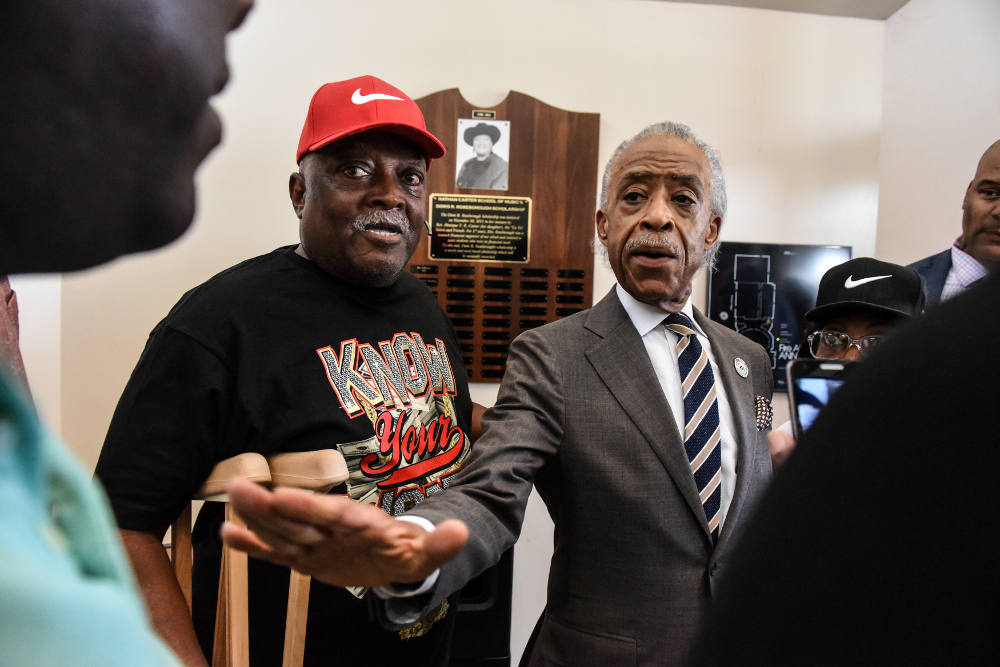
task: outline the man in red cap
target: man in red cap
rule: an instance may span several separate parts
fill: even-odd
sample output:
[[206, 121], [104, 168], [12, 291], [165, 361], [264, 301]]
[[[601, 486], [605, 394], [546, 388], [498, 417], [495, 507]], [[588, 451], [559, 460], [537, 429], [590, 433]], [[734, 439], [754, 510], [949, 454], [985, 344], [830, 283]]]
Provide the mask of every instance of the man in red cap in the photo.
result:
[[[219, 461], [244, 452], [274, 453], [338, 448], [347, 460], [351, 475], [344, 488], [334, 490], [395, 514], [444, 489], [470, 452], [472, 409], [460, 347], [450, 323], [425, 285], [404, 270], [424, 228], [427, 211], [426, 174], [432, 159], [443, 156], [445, 147], [428, 131], [418, 106], [402, 91], [373, 76], [322, 85], [312, 98], [296, 154], [298, 169], [288, 179], [292, 207], [299, 220], [300, 242], [236, 265], [188, 292], [154, 329], [116, 410], [97, 466], [143, 588], [157, 610], [156, 627], [182, 656], [200, 648], [210, 656], [219, 568], [221, 507], [209, 502], [194, 527], [195, 556], [193, 624], [159, 543], [166, 529]], [[371, 621], [363, 591], [314, 584], [311, 594], [305, 664], [446, 664], [453, 622], [447, 602], [416, 628], [390, 633]], [[288, 570], [261, 561], [250, 561], [249, 609], [252, 665], [280, 665]]]

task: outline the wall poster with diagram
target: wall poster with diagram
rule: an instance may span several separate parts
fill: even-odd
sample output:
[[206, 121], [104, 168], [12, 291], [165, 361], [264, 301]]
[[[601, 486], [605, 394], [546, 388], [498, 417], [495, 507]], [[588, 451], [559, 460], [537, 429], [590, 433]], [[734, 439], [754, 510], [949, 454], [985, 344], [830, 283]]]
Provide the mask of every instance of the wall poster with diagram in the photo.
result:
[[774, 373], [774, 391], [786, 391], [785, 364], [798, 356], [805, 327], [804, 314], [814, 306], [820, 278], [830, 268], [851, 258], [851, 246], [825, 245], [804, 245], [722, 242], [718, 253], [716, 270], [709, 274], [707, 313], [710, 318], [761, 344], [770, 356]]

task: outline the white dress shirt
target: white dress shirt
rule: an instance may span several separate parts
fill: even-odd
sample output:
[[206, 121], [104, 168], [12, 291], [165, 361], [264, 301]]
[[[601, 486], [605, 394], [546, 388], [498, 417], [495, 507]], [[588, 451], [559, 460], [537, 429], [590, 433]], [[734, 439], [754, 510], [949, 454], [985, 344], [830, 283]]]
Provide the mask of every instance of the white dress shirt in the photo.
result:
[[963, 249], [964, 239], [960, 235], [951, 246], [951, 256], [952, 264], [942, 289], [940, 301], [946, 301], [963, 292], [974, 283], [987, 275], [988, 271], [982, 264]]
[[[620, 285], [616, 285], [617, 295], [633, 324], [641, 337], [664, 395], [669, 405], [682, 443], [685, 420], [679, 368], [676, 348], [681, 336], [667, 329], [661, 322], [670, 314], [657, 307], [638, 301], [624, 290]], [[706, 351], [715, 379], [721, 429], [722, 478], [720, 514], [720, 528], [724, 523], [735, 491], [737, 447], [734, 435], [734, 418], [710, 342], [694, 319], [693, 307], [689, 299], [680, 311], [692, 321], [699, 342]]]

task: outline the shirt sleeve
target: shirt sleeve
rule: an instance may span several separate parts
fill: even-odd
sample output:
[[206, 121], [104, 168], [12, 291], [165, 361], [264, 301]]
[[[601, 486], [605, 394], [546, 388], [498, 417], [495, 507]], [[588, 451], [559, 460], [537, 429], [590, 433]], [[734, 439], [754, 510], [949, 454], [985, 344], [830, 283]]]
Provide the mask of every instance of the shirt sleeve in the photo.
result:
[[153, 332], [116, 408], [95, 472], [106, 490], [120, 528], [152, 532], [161, 535], [194, 495], [217, 461], [240, 452], [227, 438], [228, 423], [234, 409], [235, 393], [233, 377], [224, 360], [189, 335], [162, 325]]
[[[440, 573], [440, 568], [437, 568], [418, 585], [412, 584], [408, 585], [390, 584], [376, 587], [372, 590], [378, 597], [383, 599], [413, 597], [421, 595], [431, 590], [436, 583]], [[402, 515], [395, 518], [401, 521], [406, 521], [418, 525], [428, 532], [432, 532], [434, 528], [433, 523], [423, 517]]]

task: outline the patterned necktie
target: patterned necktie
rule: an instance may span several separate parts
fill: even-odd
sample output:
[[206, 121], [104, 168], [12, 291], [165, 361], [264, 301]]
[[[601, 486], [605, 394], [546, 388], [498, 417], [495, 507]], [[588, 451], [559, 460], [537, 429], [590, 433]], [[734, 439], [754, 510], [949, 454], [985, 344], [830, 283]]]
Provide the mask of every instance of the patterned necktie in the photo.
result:
[[706, 352], [698, 340], [691, 320], [682, 313], [674, 313], [664, 320], [665, 327], [681, 336], [677, 346], [677, 353], [684, 407], [684, 443], [712, 536], [716, 542], [719, 532], [722, 476], [721, 467], [721, 430], [714, 375]]

